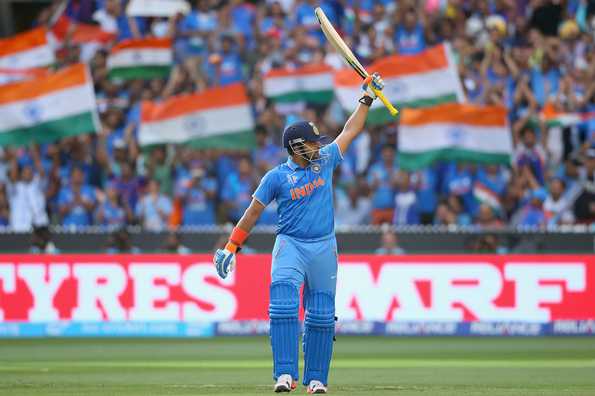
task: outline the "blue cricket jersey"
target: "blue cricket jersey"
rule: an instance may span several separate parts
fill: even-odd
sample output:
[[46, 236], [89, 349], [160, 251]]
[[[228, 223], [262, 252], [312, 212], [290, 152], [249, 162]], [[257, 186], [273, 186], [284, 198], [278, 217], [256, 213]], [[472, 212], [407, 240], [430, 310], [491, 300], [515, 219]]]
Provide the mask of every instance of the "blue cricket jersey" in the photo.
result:
[[337, 144], [335, 142], [320, 149], [321, 159], [319, 172], [314, 171], [313, 166], [302, 168], [290, 159], [267, 172], [253, 195], [254, 198], [266, 206], [273, 200], [277, 200], [278, 226], [277, 233], [300, 239], [312, 240], [328, 238], [334, 233], [334, 216], [332, 178], [334, 170], [342, 160], [342, 154]]

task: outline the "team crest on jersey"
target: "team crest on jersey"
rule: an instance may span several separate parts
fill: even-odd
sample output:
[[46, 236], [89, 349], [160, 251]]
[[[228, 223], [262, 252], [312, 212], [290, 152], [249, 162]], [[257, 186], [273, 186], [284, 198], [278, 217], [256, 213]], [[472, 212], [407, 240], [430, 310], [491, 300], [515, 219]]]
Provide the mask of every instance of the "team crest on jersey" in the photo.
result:
[[312, 164], [312, 168], [313, 172], [318, 173], [320, 172], [321, 168], [322, 167], [318, 164]]

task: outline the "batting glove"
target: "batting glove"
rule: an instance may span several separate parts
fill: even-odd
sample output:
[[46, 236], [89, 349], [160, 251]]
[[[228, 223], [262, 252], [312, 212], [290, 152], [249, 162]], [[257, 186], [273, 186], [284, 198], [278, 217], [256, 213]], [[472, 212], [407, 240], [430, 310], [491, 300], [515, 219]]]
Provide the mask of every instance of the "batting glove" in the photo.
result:
[[378, 96], [375, 94], [373, 89], [380, 91], [384, 88], [384, 81], [377, 72], [375, 72], [364, 80], [362, 87], [365, 93], [374, 99]]
[[218, 274], [223, 280], [227, 277], [230, 272], [232, 272], [235, 267], [236, 262], [235, 253], [232, 252], [226, 249], [218, 249], [214, 255], [213, 262], [216, 268]]

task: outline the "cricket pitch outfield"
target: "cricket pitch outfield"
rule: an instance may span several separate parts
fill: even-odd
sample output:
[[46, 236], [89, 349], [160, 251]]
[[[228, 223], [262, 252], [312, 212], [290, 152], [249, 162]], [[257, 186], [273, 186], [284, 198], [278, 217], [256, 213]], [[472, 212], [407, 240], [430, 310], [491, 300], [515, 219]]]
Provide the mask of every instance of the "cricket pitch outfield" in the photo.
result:
[[[228, 338], [206, 339], [0, 339], [0, 395], [127, 395], [272, 395], [271, 363], [268, 339], [263, 337], [243, 338]], [[483, 396], [510, 395], [560, 396], [565, 395], [595, 396], [595, 337], [515, 338], [426, 338], [350, 337], [342, 336], [336, 343], [330, 378], [329, 395], [437, 395], [442, 396], [479, 395]], [[295, 393], [306, 394], [301, 385]]]

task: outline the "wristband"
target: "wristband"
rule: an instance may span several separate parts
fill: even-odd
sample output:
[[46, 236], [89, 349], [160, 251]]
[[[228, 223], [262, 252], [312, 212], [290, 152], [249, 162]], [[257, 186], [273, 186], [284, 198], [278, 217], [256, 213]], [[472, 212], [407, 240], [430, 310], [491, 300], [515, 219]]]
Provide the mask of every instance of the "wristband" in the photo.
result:
[[242, 229], [236, 226], [233, 230], [230, 236], [229, 241], [226, 246], [226, 249], [234, 253], [240, 250], [241, 247], [248, 237], [249, 233]]
[[365, 94], [359, 99], [359, 103], [363, 104], [369, 107], [371, 106], [374, 100], [372, 97], [366, 94]]

